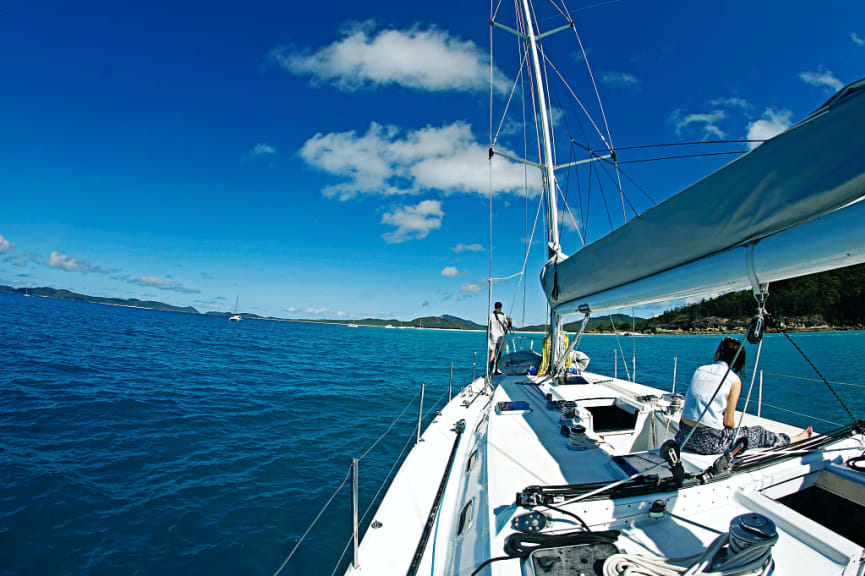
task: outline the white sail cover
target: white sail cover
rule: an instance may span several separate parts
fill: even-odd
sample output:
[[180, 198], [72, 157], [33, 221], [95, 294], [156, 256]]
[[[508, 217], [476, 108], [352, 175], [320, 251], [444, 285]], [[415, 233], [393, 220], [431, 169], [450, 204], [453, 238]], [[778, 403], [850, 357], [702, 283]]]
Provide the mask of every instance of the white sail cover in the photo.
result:
[[[850, 203], [865, 194], [865, 83], [863, 79], [843, 89], [813, 114], [792, 128], [640, 215], [618, 229], [555, 265], [548, 263], [541, 275], [542, 284], [552, 308], [579, 302], [591, 295], [626, 285], [650, 276], [765, 237], [823, 215]], [[552, 297], [557, 282], [557, 298]]]

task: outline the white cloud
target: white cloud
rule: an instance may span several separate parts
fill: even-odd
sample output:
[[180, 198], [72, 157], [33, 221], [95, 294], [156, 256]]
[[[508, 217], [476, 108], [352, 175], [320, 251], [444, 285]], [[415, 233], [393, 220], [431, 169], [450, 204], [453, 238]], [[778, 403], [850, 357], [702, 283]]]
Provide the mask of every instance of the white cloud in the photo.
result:
[[134, 284], [145, 287], [153, 287], [161, 290], [172, 291], [181, 293], [194, 294], [200, 293], [200, 289], [188, 288], [181, 283], [169, 278], [154, 276], [141, 276], [126, 279], [128, 282]]
[[570, 212], [566, 209], [561, 209], [559, 212], [559, 222], [563, 225], [565, 229], [573, 232], [578, 230], [579, 223], [574, 220], [577, 216], [575, 213], [572, 218], [572, 212]]
[[448, 277], [455, 277], [460, 275], [460, 271], [456, 267], [452, 266], [448, 266], [441, 270], [441, 276]]
[[857, 45], [861, 46], [865, 46], [865, 38], [863, 38], [859, 36], [854, 32], [853, 31], [850, 35], [852, 41]]
[[[395, 84], [412, 89], [436, 92], [451, 91], [487, 91], [489, 87], [489, 60], [487, 54], [470, 41], [464, 41], [436, 28], [399, 30], [389, 29], [376, 30], [373, 22], [346, 28], [339, 40], [313, 51], [282, 46], [273, 48], [268, 59], [293, 74], [311, 77], [312, 81], [332, 84], [342, 90], [349, 91]], [[502, 95], [510, 90], [510, 82], [498, 68], [493, 69], [493, 83], [495, 90]]]
[[50, 267], [66, 271], [77, 271], [83, 274], [93, 273], [100, 274], [112, 274], [120, 271], [119, 269], [92, 265], [89, 260], [75, 258], [63, 252], [57, 251], [52, 251], [49, 256], [49, 260], [43, 263]]
[[304, 310], [305, 313], [313, 315], [323, 315], [329, 312], [329, 309], [325, 307], [317, 308], [309, 307]]
[[337, 311], [335, 315], [339, 317], [343, 317], [347, 316], [347, 312], [343, 311]]
[[680, 109], [675, 109], [671, 115], [669, 120], [674, 124], [675, 134], [680, 135], [689, 127], [694, 126], [703, 132], [705, 138], [712, 137], [723, 138], [727, 135], [718, 124], [727, 117], [724, 110], [716, 109], [706, 113], [698, 113], [686, 114]]
[[425, 200], [413, 206], [398, 207], [391, 212], [384, 213], [380, 222], [397, 227], [396, 229], [383, 235], [384, 239], [389, 243], [401, 243], [407, 240], [425, 238], [431, 230], [440, 228], [444, 213], [441, 208], [441, 202], [436, 200]]
[[271, 158], [277, 154], [276, 148], [266, 143], [257, 143], [245, 156], [246, 158], [251, 159]]
[[288, 307], [286, 310], [291, 313], [297, 312], [297, 308], [293, 307]]
[[[767, 108], [764, 113], [762, 118], [748, 124], [747, 140], [767, 140], [787, 130], [792, 124], [792, 111], [788, 110], [778, 110], [771, 108]], [[753, 149], [760, 145], [760, 142], [750, 142], [749, 147]]]
[[841, 89], [845, 84], [840, 80], [829, 70], [818, 69], [817, 71], [807, 71], [799, 74], [800, 79], [810, 85], [826, 89], [829, 92], [835, 92]]
[[9, 252], [13, 249], [15, 245], [10, 241], [5, 238], [0, 234], [0, 254]]
[[453, 251], [458, 253], [466, 251], [473, 252], [481, 252], [485, 250], [482, 244], [476, 243], [468, 244], [458, 243], [453, 249]]
[[483, 285], [477, 282], [472, 282], [464, 284], [460, 287], [460, 291], [466, 293], [476, 293], [484, 290]]
[[46, 264], [47, 266], [68, 271], [78, 270], [85, 273], [91, 269], [92, 267], [88, 260], [74, 258], [60, 251], [52, 251]]
[[616, 87], [625, 87], [633, 89], [637, 89], [639, 86], [639, 79], [632, 74], [624, 72], [610, 70], [602, 73], [601, 77], [601, 81], [609, 86]]
[[[361, 194], [398, 195], [418, 194], [426, 190], [436, 190], [448, 193], [469, 193], [485, 195], [489, 193], [488, 146], [477, 142], [469, 125], [463, 121], [439, 127], [430, 126], [401, 134], [400, 128], [372, 123], [365, 134], [359, 135], [354, 131], [317, 134], [305, 142], [298, 153], [309, 165], [345, 180], [323, 188], [324, 196], [347, 200]], [[496, 192], [523, 193], [524, 183], [523, 167], [496, 155], [493, 159], [493, 184]]]
[[724, 107], [739, 108], [743, 110], [748, 110], [753, 107], [748, 101], [740, 97], [730, 97], [726, 98], [722, 97], [709, 101], [709, 105], [713, 107]]

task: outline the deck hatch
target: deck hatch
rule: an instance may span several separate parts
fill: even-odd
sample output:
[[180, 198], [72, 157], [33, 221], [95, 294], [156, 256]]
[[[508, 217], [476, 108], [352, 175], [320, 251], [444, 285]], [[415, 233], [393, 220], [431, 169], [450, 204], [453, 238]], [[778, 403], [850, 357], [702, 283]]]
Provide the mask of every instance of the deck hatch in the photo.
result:
[[466, 473], [470, 472], [474, 466], [477, 459], [478, 451], [476, 447], [470, 455], [466, 467]]
[[592, 428], [594, 432], [599, 433], [630, 430], [634, 430], [638, 416], [636, 412], [631, 412], [615, 404], [611, 405], [597, 406], [587, 406], [586, 409], [592, 414]]
[[777, 501], [860, 546], [865, 546], [865, 506], [829, 491], [816, 485], [777, 499]]
[[465, 531], [468, 526], [471, 522], [472, 518], [474, 498], [473, 498], [464, 506], [460, 514], [459, 521], [457, 529], [457, 536], [461, 536]]

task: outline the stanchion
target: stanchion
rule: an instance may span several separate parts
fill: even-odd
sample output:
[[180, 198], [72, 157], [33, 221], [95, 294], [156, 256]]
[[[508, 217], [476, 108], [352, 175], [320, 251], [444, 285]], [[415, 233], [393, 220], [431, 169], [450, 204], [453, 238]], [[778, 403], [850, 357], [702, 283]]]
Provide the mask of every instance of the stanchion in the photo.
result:
[[452, 394], [453, 372], [453, 362], [451, 362], [450, 367], [450, 376], [449, 383], [448, 398], [449, 403], [453, 395]]
[[421, 436], [421, 430], [423, 410], [423, 404], [425, 387], [425, 383], [421, 383], [421, 390], [418, 416], [417, 435], [416, 444], [420, 442]]
[[676, 383], [677, 375], [677, 357], [674, 357], [674, 363], [673, 382], [671, 394], [675, 394]]
[[353, 457], [351, 464], [352, 483], [351, 486], [351, 502], [353, 529], [352, 535], [353, 543], [353, 558], [352, 565], [355, 569], [359, 568], [358, 536], [358, 492], [359, 482], [358, 459]]
[[762, 400], [763, 384], [763, 370], [760, 370], [759, 379], [759, 390], [758, 403], [757, 416], [760, 417], [761, 415]]

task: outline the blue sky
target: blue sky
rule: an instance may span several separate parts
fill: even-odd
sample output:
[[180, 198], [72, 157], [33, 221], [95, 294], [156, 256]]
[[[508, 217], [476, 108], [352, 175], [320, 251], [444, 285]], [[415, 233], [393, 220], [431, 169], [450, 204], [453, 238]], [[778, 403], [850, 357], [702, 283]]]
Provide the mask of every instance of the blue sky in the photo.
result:
[[[402, 318], [449, 313], [477, 320], [485, 318], [488, 257], [489, 6], [482, 3], [206, 3], [28, 2], [12, 0], [0, 12], [0, 283], [65, 288], [105, 296], [150, 298], [204, 310], [231, 309], [237, 295], [244, 311], [285, 317], [342, 318], [373, 316]], [[594, 74], [616, 146], [771, 136], [807, 115], [841, 86], [865, 75], [865, 3], [840, 0], [817, 10], [812, 2], [596, 2], [568, 2]], [[521, 270], [526, 237], [537, 208], [538, 173], [529, 170], [527, 201], [522, 168], [498, 159], [494, 176], [493, 276], [507, 276]], [[655, 200], [662, 200], [735, 157], [720, 157], [626, 165], [626, 173]], [[587, 211], [580, 212], [590, 172], [558, 176], [590, 242], [622, 222], [621, 199], [606, 175], [600, 172], [609, 218], [596, 187]], [[546, 52], [598, 124], [603, 122], [575, 35], [568, 30], [545, 41]], [[568, 137], [602, 147], [565, 87], [551, 78], [560, 159], [568, 154]], [[514, 37], [498, 30], [494, 35], [494, 118], [497, 127], [519, 68]], [[545, 310], [537, 276], [543, 259], [542, 239], [528, 256], [526, 322], [542, 321]], [[497, 146], [522, 154], [522, 106], [518, 87]], [[551, 29], [563, 22], [553, 2], [536, 6], [541, 29]], [[692, 148], [619, 153], [620, 161], [698, 151]], [[624, 194], [638, 212], [652, 203], [626, 180]], [[498, 283], [493, 296], [511, 307], [517, 283]], [[582, 244], [572, 224], [563, 231], [563, 249], [571, 254]], [[513, 26], [513, 15], [503, 6], [496, 20]], [[512, 312], [522, 322], [521, 299]]]

